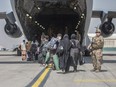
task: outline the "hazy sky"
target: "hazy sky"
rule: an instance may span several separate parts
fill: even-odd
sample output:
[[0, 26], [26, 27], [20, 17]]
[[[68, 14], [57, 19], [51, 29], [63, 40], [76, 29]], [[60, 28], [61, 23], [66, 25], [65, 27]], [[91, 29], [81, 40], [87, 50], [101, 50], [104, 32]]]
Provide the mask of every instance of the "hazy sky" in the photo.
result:
[[[116, 0], [93, 0], [93, 10], [104, 10], [105, 12], [110, 11], [116, 11]], [[6, 35], [4, 31], [5, 20], [4, 22], [4, 20], [0, 20], [0, 45], [2, 45], [6, 47], [8, 47], [8, 46], [10, 42], [10, 47], [12, 47], [12, 46], [21, 42], [22, 38], [16, 39], [11, 38]], [[0, 12], [2, 12], [6, 11], [8, 14], [11, 10], [12, 11], [11, 5], [10, 4], [10, 0], [0, 0], [1, 1], [0, 4]], [[92, 18], [91, 20], [90, 29], [89, 27], [89, 32], [95, 32], [95, 28], [94, 27], [98, 26], [100, 23], [100, 19], [98, 19]], [[114, 19], [113, 18], [113, 22], [116, 26], [116, 20]]]
[[115, 11], [116, 11], [116, 0], [93, 0], [93, 10], [97, 10], [95, 9], [99, 10], [103, 10], [107, 12], [108, 10]]
[[2, 12], [6, 11], [7, 13], [11, 11], [12, 11], [12, 9], [10, 4], [10, 0], [0, 0], [0, 12]]

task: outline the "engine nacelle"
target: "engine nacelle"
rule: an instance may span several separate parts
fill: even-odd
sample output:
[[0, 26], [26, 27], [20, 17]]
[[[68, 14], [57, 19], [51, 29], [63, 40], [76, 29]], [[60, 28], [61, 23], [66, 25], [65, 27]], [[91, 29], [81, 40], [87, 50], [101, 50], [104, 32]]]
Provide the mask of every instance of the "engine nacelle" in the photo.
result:
[[6, 24], [4, 28], [6, 34], [11, 37], [14, 38], [18, 38], [22, 36], [22, 33], [18, 26], [16, 24], [12, 24], [7, 20], [6, 19]]
[[115, 31], [115, 27], [113, 23], [108, 21], [106, 22], [105, 22], [102, 24], [101, 24], [99, 28], [101, 29], [102, 35], [103, 37], [107, 37], [111, 36], [114, 32]]

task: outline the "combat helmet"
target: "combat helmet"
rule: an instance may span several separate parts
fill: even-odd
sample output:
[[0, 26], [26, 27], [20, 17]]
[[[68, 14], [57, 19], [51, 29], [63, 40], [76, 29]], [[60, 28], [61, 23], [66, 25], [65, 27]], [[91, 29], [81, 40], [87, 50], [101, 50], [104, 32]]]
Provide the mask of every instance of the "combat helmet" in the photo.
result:
[[95, 33], [99, 32], [100, 34], [101, 32], [102, 31], [98, 28], [97, 28]]

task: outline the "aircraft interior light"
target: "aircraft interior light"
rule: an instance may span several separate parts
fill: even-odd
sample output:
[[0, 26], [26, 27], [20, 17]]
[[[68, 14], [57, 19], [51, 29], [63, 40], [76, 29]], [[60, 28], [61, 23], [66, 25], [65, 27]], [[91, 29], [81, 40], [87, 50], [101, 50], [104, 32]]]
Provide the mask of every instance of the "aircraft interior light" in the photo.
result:
[[84, 16], [84, 13], [81, 15]]
[[31, 18], [33, 17], [29, 16], [30, 19], [33, 19]]
[[29, 15], [30, 14], [26, 14], [27, 18]]
[[73, 8], [76, 10], [76, 7]]
[[77, 30], [78, 26], [78, 24], [76, 27]]
[[40, 10], [40, 7], [38, 7], [38, 10]]
[[37, 23], [37, 21], [34, 22]]
[[80, 17], [83, 18], [83, 16]]
[[42, 25], [39, 26], [42, 27]]

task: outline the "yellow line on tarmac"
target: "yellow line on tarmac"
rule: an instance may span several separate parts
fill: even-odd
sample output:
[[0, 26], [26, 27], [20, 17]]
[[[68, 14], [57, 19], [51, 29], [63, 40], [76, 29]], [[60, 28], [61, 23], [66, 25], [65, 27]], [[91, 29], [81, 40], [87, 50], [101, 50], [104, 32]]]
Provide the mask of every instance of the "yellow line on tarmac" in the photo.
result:
[[109, 80], [105, 79], [86, 79], [84, 80], [75, 80], [74, 82], [80, 83], [81, 82], [86, 82], [84, 83], [89, 82], [116, 82], [116, 79], [107, 79]]
[[48, 73], [50, 69], [51, 68], [46, 68], [44, 72], [42, 74], [32, 86], [33, 87], [37, 87], [41, 84], [45, 77]]

